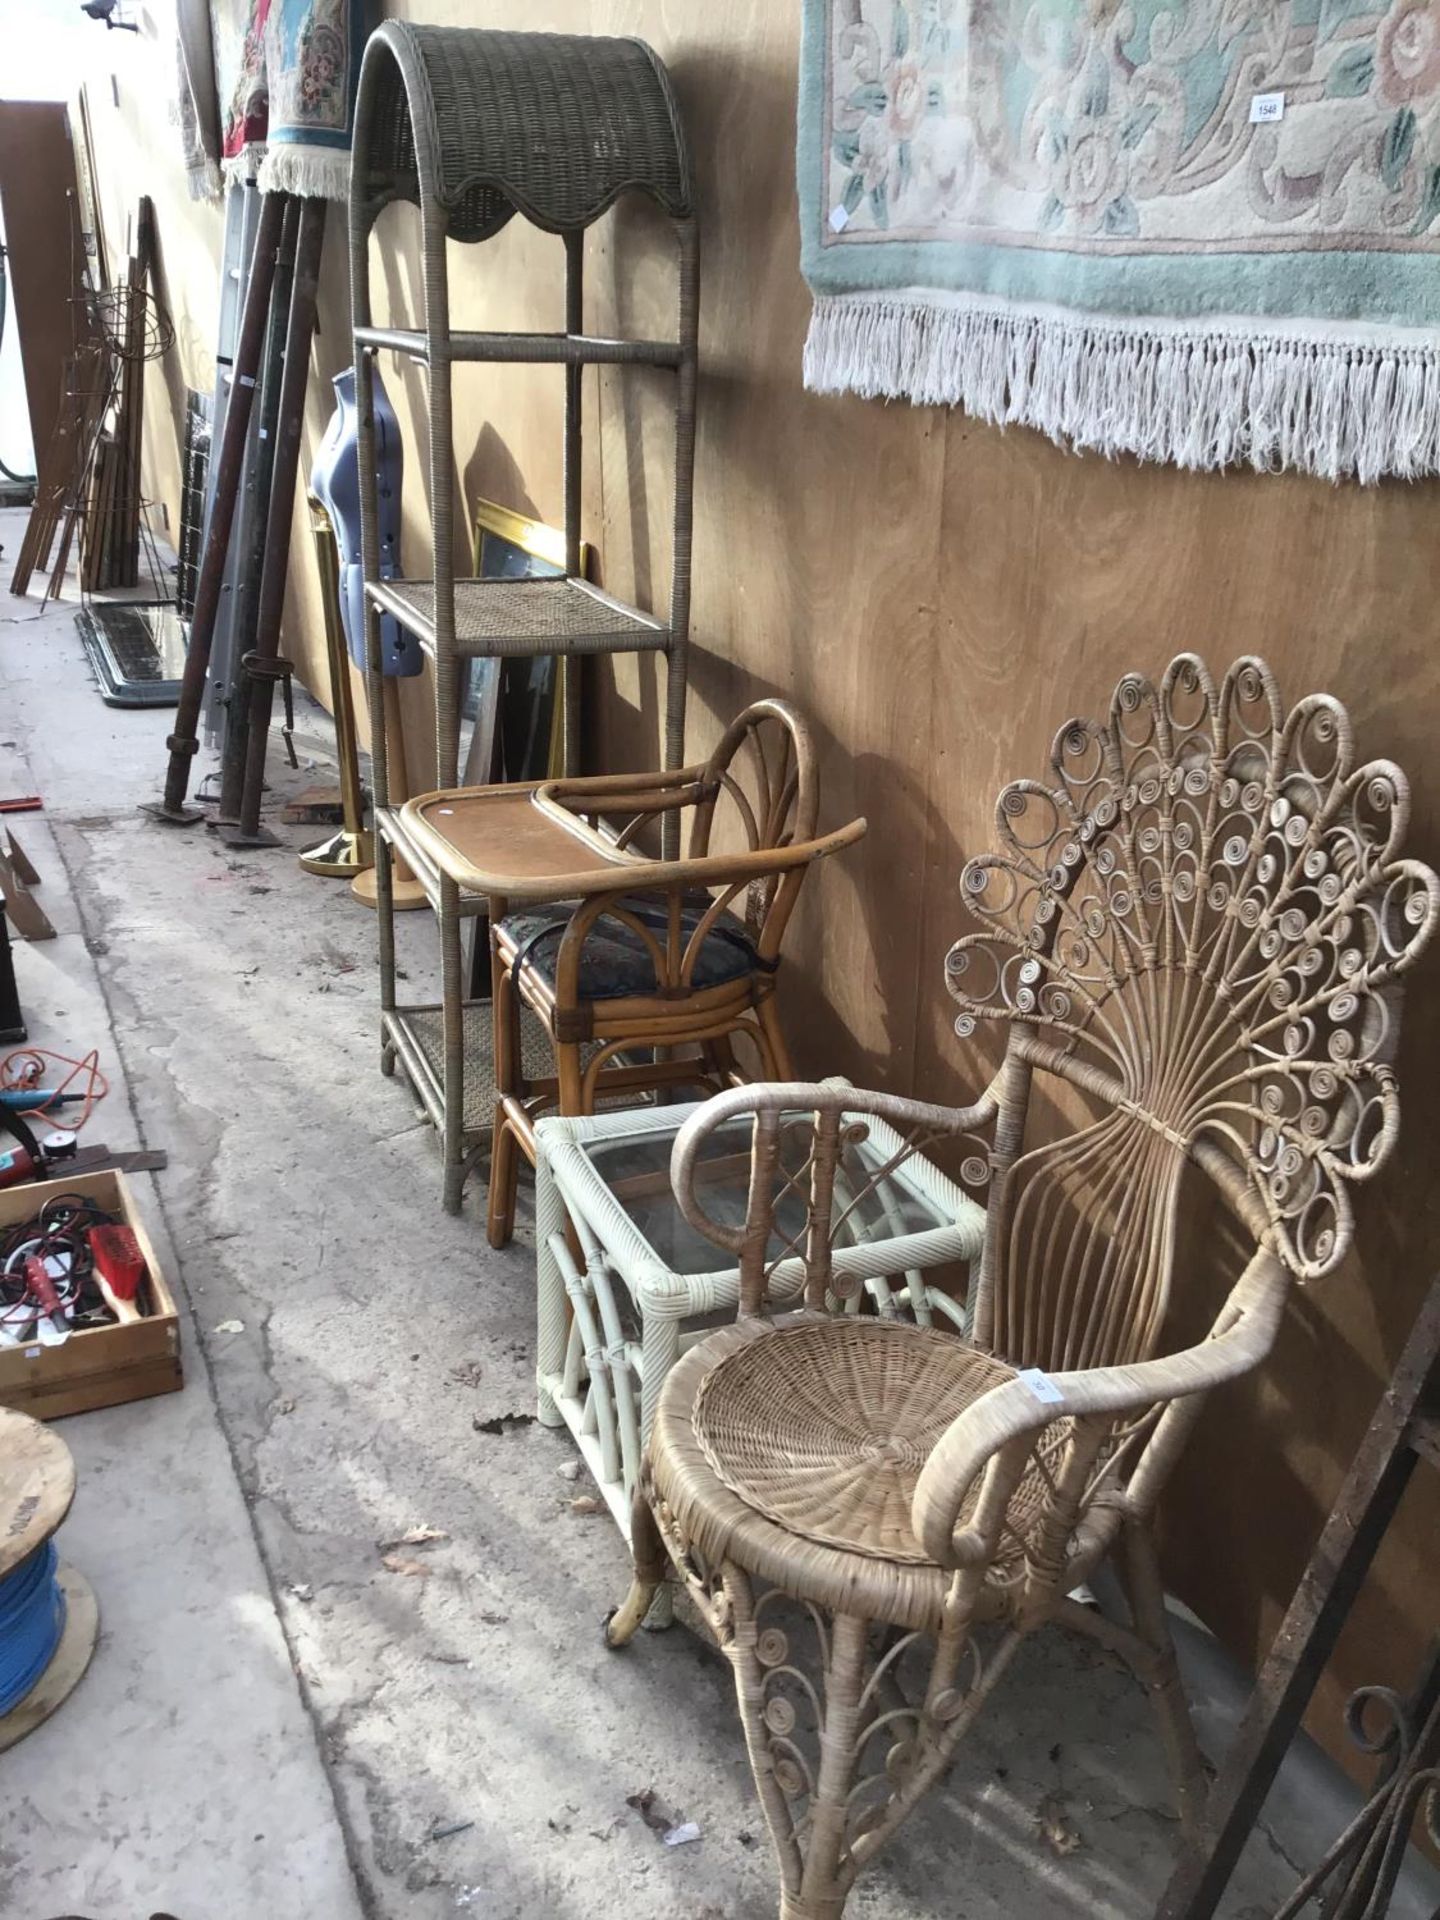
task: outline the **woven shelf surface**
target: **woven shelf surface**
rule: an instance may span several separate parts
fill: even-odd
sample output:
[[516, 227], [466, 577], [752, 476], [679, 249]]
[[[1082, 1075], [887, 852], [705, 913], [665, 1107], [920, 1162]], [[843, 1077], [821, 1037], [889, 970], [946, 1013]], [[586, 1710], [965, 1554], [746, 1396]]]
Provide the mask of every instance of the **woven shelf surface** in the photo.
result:
[[[463, 1126], [467, 1134], [489, 1135], [494, 1119], [495, 1097], [493, 1054], [493, 1018], [489, 1002], [467, 1004], [463, 1011], [464, 1059], [464, 1101]], [[412, 1009], [403, 1014], [404, 1024], [422, 1053], [437, 1089], [444, 1084], [444, 1034], [441, 1008]], [[538, 1018], [527, 1008], [521, 1008], [522, 1069], [527, 1078], [541, 1078], [553, 1072], [553, 1054], [547, 1034]]]
[[352, 203], [371, 215], [391, 199], [421, 200], [421, 179], [431, 177], [452, 238], [466, 243], [489, 238], [518, 210], [546, 230], [561, 232], [584, 229], [626, 191], [645, 191], [676, 219], [688, 216], [693, 205], [690, 162], [670, 81], [659, 58], [641, 40], [422, 26], [388, 19], [369, 38], [357, 109]]
[[[664, 647], [667, 631], [651, 618], [598, 597], [566, 577], [524, 580], [456, 580], [455, 585], [455, 639], [458, 652], [495, 655], [646, 650]], [[428, 647], [435, 647], [435, 589], [432, 581], [387, 581], [373, 595]]]
[[[838, 1319], [777, 1330], [730, 1353], [705, 1377], [694, 1410], [695, 1435], [716, 1478], [751, 1507], [791, 1532], [830, 1547], [909, 1564], [929, 1563], [911, 1527], [911, 1506], [918, 1478], [935, 1444], [953, 1420], [980, 1395], [1015, 1376], [1012, 1368], [944, 1332], [875, 1320]], [[1025, 1505], [1022, 1488], [1012, 1515]]]
[[[494, 1121], [495, 1099], [492, 1012], [490, 1002], [469, 1002], [463, 1008], [464, 1084], [463, 1128], [467, 1136], [489, 1136]], [[443, 1010], [438, 1007], [400, 1009], [395, 1016], [407, 1030], [424, 1060], [437, 1101], [443, 1100], [444, 1054]], [[555, 1069], [553, 1048], [542, 1021], [528, 1006], [520, 1006], [521, 1072], [529, 1083], [553, 1076]], [[598, 1103], [602, 1108], [652, 1104], [653, 1094], [608, 1095]], [[594, 1042], [581, 1047], [582, 1064], [588, 1064], [598, 1049]]]

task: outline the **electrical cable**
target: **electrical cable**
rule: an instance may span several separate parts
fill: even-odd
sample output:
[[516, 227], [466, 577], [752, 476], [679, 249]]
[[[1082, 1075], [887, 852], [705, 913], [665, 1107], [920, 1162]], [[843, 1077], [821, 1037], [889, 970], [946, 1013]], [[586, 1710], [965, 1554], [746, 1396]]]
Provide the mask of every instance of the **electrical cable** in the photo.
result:
[[[14, 1049], [0, 1058], [0, 1092], [23, 1092], [34, 1088], [40, 1096], [33, 1107], [12, 1107], [12, 1111], [28, 1114], [60, 1115], [63, 1110], [66, 1130], [78, 1131], [90, 1116], [96, 1104], [109, 1092], [108, 1081], [98, 1068], [98, 1048], [78, 1059], [36, 1047]], [[72, 1084], [84, 1075], [84, 1094], [70, 1096], [82, 1101], [78, 1118], [68, 1113], [69, 1101], [59, 1097], [69, 1094]], [[51, 1067], [70, 1070], [58, 1082], [48, 1073]]]
[[[95, 1227], [124, 1225], [118, 1217], [81, 1194], [70, 1193], [52, 1196], [35, 1216], [0, 1231], [0, 1349], [45, 1337], [41, 1322], [48, 1322], [52, 1334], [59, 1337], [87, 1325], [110, 1325], [114, 1318], [94, 1278], [94, 1254], [89, 1232]], [[44, 1276], [37, 1291], [35, 1262]]]
[[66, 1599], [57, 1579], [58, 1554], [52, 1538], [16, 1566], [0, 1583], [0, 1718], [21, 1702], [43, 1676], [60, 1644], [66, 1621]]

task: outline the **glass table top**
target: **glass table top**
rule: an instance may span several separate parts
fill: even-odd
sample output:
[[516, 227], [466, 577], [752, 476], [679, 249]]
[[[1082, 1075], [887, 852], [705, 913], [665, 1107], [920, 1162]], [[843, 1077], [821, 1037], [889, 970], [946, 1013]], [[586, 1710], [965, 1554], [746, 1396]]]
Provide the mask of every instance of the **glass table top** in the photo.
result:
[[[585, 1142], [580, 1150], [663, 1266], [680, 1275], [719, 1271], [735, 1266], [734, 1256], [694, 1230], [681, 1215], [670, 1184], [670, 1160], [675, 1138], [687, 1110], [677, 1108], [675, 1129]], [[835, 1188], [836, 1246], [888, 1239], [954, 1226], [956, 1216], [916, 1180], [925, 1164], [912, 1155], [892, 1171], [884, 1171], [893, 1154], [869, 1137], [848, 1141], [843, 1150]], [[708, 1214], [725, 1226], [741, 1227], [746, 1215], [752, 1129], [751, 1116], [740, 1116], [709, 1133], [703, 1146], [697, 1187]], [[786, 1172], [799, 1175], [809, 1155], [813, 1125], [809, 1114], [786, 1115], [782, 1128], [781, 1163]], [[804, 1229], [806, 1177], [799, 1188], [787, 1191], [777, 1209], [773, 1256], [789, 1251], [786, 1242]]]

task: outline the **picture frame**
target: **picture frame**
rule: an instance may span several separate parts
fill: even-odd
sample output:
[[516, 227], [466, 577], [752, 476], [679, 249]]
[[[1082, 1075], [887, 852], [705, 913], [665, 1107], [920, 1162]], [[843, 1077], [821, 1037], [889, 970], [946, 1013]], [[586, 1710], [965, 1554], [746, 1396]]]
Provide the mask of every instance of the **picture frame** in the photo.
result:
[[[461, 697], [461, 784], [467, 786], [559, 776], [563, 771], [562, 713], [565, 678], [579, 663], [547, 655], [526, 658], [469, 660]], [[485, 580], [565, 576], [565, 532], [483, 498], [475, 502], [473, 560], [474, 576]], [[593, 576], [594, 549], [581, 543], [581, 578]]]

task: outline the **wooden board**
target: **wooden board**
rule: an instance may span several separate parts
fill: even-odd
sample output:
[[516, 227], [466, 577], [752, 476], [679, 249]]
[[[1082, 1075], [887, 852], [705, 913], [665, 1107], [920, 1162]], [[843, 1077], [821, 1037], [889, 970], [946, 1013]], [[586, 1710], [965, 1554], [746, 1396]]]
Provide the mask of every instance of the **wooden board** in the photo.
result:
[[120, 1215], [136, 1234], [148, 1271], [138, 1299], [144, 1317], [132, 1324], [80, 1329], [59, 1346], [28, 1345], [0, 1349], [0, 1403], [46, 1420], [178, 1390], [183, 1384], [179, 1322], [174, 1298], [134, 1202], [133, 1189], [119, 1171], [103, 1171], [0, 1191], [0, 1228], [33, 1216], [52, 1197], [70, 1192], [88, 1195], [101, 1207]]
[[0, 1407], [0, 1579], [4, 1578], [48, 1540], [62, 1523], [73, 1501], [76, 1479], [73, 1461], [66, 1443], [29, 1416]]
[[64, 360], [76, 341], [72, 294], [79, 281], [80, 259], [75, 168], [65, 105], [54, 103], [0, 101], [0, 210], [3, 214], [13, 321], [17, 324], [33, 443], [37, 460], [50, 444], [61, 399]]

